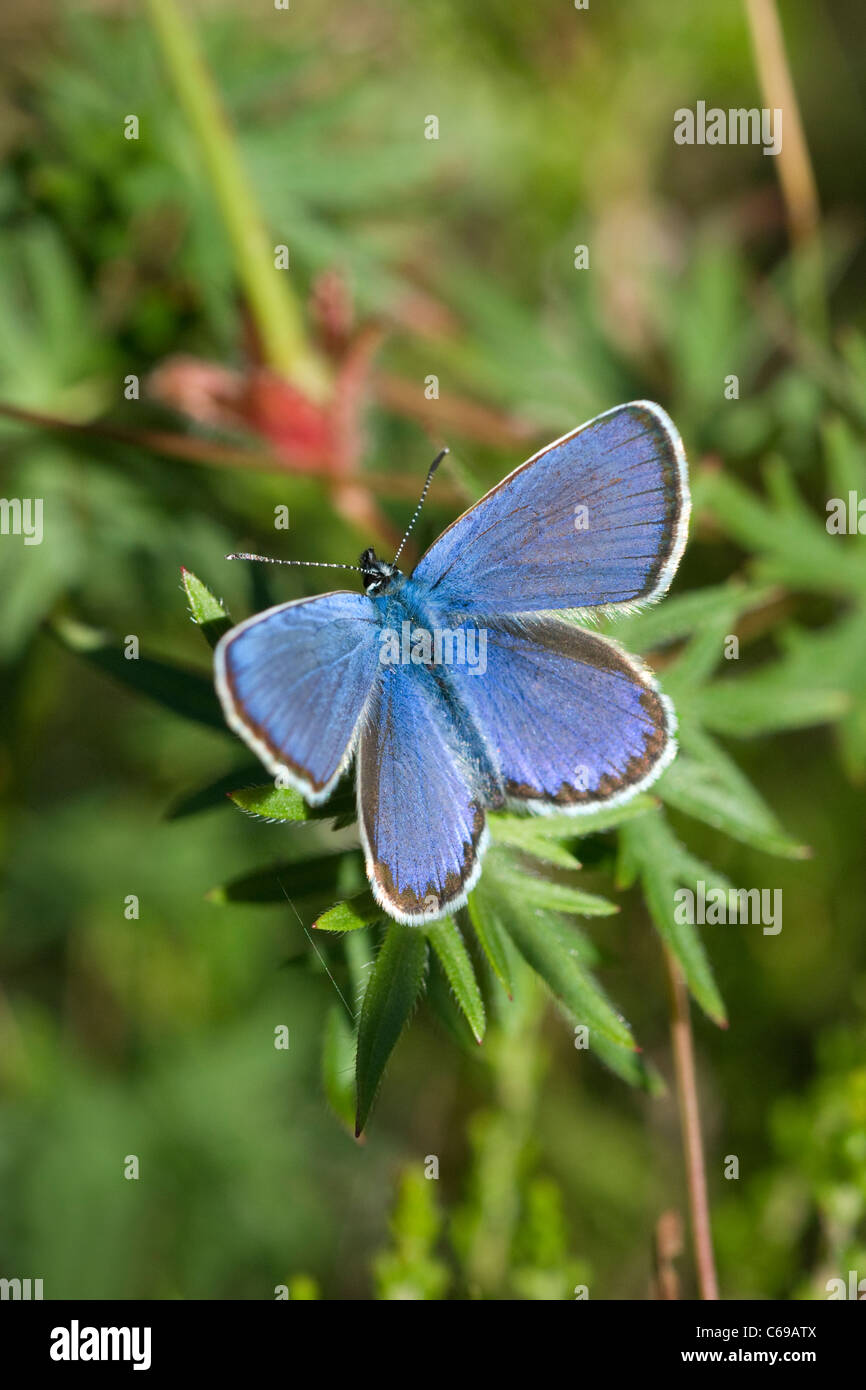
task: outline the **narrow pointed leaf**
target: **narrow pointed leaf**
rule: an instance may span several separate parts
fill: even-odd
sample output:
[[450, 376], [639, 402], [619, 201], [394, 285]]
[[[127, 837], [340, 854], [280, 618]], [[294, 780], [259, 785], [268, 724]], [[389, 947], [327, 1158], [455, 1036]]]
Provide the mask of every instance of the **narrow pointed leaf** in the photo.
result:
[[826, 422], [822, 432], [830, 489], [834, 496], [846, 498], [851, 491], [866, 496], [866, 462], [859, 438], [843, 416], [835, 416]]
[[510, 999], [513, 995], [512, 973], [508, 956], [507, 938], [502, 927], [498, 912], [498, 901], [491, 881], [482, 874], [482, 879], [468, 898], [467, 911], [472, 927], [494, 973]]
[[791, 685], [779, 662], [770, 667], [736, 679], [719, 679], [695, 693], [693, 710], [710, 731], [735, 737], [746, 737], [835, 721], [845, 715], [852, 703], [850, 695], [842, 689], [826, 689], [817, 677], [811, 687]]
[[500, 816], [491, 819], [491, 837], [494, 843], [518, 849], [544, 862], [563, 868], [576, 870], [581, 867], [580, 862], [552, 836], [538, 833], [535, 820], [514, 816]]
[[[760, 577], [772, 583], [783, 583], [795, 588], [826, 592], [836, 596], [841, 591], [860, 592], [863, 580], [862, 562], [853, 547], [839, 547], [825, 528], [825, 519], [811, 513], [791, 515], [789, 509], [771, 505], [725, 470], [703, 474], [702, 487], [705, 504], [711, 509], [714, 521], [759, 558], [757, 569]], [[778, 483], [770, 472], [771, 484], [778, 492]]]
[[666, 689], [679, 708], [690, 705], [693, 692], [705, 685], [722, 658], [726, 638], [734, 626], [737, 613], [732, 609], [718, 620], [709, 623], [691, 637], [673, 665], [666, 674]]
[[351, 984], [352, 996], [349, 1002], [353, 1005], [356, 1017], [360, 1015], [362, 1002], [375, 960], [374, 939], [374, 927], [370, 930], [360, 929], [342, 938], [342, 945]]
[[721, 878], [686, 852], [668, 827], [661, 812], [627, 827], [621, 839], [622, 852], [628, 865], [637, 869], [646, 903], [655, 926], [678, 960], [692, 994], [710, 1018], [722, 1026], [726, 1026], [725, 1008], [712, 974], [710, 964], [696, 925], [677, 921], [675, 893], [680, 885], [694, 885], [695, 878], [703, 876], [709, 884]]
[[666, 599], [664, 603], [616, 620], [610, 631], [627, 649], [642, 652], [684, 639], [704, 630], [707, 625], [717, 625], [729, 616], [739, 614], [760, 606], [768, 600], [772, 591], [767, 587], [755, 587], [735, 581], [721, 585], [708, 587]]
[[342, 1006], [336, 1003], [328, 1011], [325, 1023], [322, 1060], [322, 1078], [327, 1099], [337, 1117], [351, 1133], [353, 1129], [355, 1092], [354, 1077], [355, 1035]]
[[665, 1094], [666, 1086], [663, 1078], [656, 1068], [645, 1060], [640, 1052], [616, 1044], [600, 1033], [591, 1034], [589, 1053], [602, 1062], [604, 1066], [613, 1072], [628, 1084], [644, 1091], [651, 1096], [657, 1097]]
[[261, 767], [256, 764], [249, 764], [238, 768], [195, 790], [186, 793], [176, 799], [169, 807], [164, 816], [169, 821], [181, 819], [199, 812], [218, 807], [225, 807], [227, 797], [241, 784], [246, 780], [254, 781], [261, 776]]
[[476, 1058], [480, 1055], [478, 1049], [478, 1041], [471, 1030], [465, 1014], [459, 1007], [448, 979], [434, 951], [429, 958], [429, 965], [425, 993], [425, 1003], [451, 1038], [466, 1055]]
[[577, 1023], [589, 1026], [591, 1038], [597, 1032], [620, 1046], [635, 1048], [629, 1027], [611, 1004], [600, 987], [580, 962], [580, 952], [570, 940], [570, 927], [551, 914], [537, 912], [533, 904], [515, 904], [506, 922], [509, 935], [528, 964], [543, 978]]
[[496, 871], [497, 884], [500, 889], [513, 895], [516, 899], [530, 901], [535, 908], [584, 916], [604, 916], [616, 914], [619, 910], [618, 906], [601, 897], [567, 883], [555, 881], [520, 871], [512, 866], [502, 867], [498, 865]]
[[211, 647], [215, 647], [222, 635], [232, 627], [232, 621], [225, 607], [201, 581], [191, 572], [182, 567], [181, 574], [183, 587], [187, 598], [192, 619], [200, 629]]
[[272, 784], [235, 789], [228, 794], [232, 803], [247, 814], [266, 820], [297, 823], [336, 818], [354, 809], [354, 796], [350, 785], [337, 789], [326, 804], [310, 807], [300, 792], [289, 788], [275, 788]]
[[229, 734], [210, 678], [167, 662], [141, 655], [136, 659], [126, 659], [121, 638], [109, 639], [106, 635], [82, 624], [65, 620], [55, 620], [52, 630], [64, 646], [137, 693], [145, 696], [177, 714]]
[[652, 793], [643, 793], [636, 796], [628, 802], [618, 806], [608, 807], [578, 815], [559, 813], [538, 816], [498, 813], [490, 816], [491, 833], [494, 843], [499, 837], [499, 828], [504, 825], [506, 835], [510, 837], [517, 832], [517, 826], [525, 828], [532, 837], [567, 840], [610, 831], [657, 808], [658, 802]]
[[360, 857], [354, 850], [341, 853], [326, 855], [272, 865], [241, 876], [211, 890], [206, 895], [209, 901], [220, 904], [233, 903], [254, 903], [267, 904], [283, 902], [321, 894], [335, 897], [341, 890], [348, 891], [362, 878]]
[[775, 817], [736, 766], [708, 736], [699, 733], [686, 745], [704, 755], [702, 759], [687, 756], [684, 749], [658, 784], [658, 792], [664, 802], [766, 853], [794, 859], [808, 857], [809, 850], [786, 835]]
[[423, 983], [427, 954], [427, 941], [422, 931], [393, 923], [387, 931], [368, 982], [360, 1014], [356, 1063], [356, 1111], [355, 1134], [360, 1135], [367, 1121], [388, 1059], [415, 1006]]
[[483, 1039], [486, 1027], [486, 1017], [482, 998], [471, 959], [459, 930], [452, 919], [447, 918], [426, 929], [426, 935], [446, 974], [458, 1004], [465, 1015], [475, 1037], [479, 1044]]
[[347, 900], [340, 902], [321, 915], [313, 924], [315, 929], [332, 932], [354, 931], [369, 925], [383, 918], [384, 914], [382, 909], [376, 902], [371, 892], [365, 891]]

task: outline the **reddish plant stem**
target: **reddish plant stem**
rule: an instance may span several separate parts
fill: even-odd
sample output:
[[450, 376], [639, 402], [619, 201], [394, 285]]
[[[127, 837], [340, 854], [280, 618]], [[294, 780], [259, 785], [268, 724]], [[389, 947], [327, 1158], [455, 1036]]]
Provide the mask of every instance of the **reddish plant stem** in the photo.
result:
[[[318, 478], [325, 484], [333, 483], [333, 477], [317, 464], [289, 464], [274, 453], [228, 446], [199, 436], [148, 429], [134, 430], [97, 423], [70, 421], [0, 402], [0, 418], [7, 418], [39, 429], [103, 439], [196, 464], [232, 468], [246, 468], [258, 471]], [[382, 474], [366, 470], [355, 477], [356, 482], [383, 496], [416, 500], [419, 485], [417, 478], [408, 474]], [[438, 500], [458, 503], [465, 500], [455, 486], [444, 481], [437, 488]]]
[[700, 1296], [703, 1300], [714, 1301], [719, 1298], [711, 1229], [692, 1035], [690, 1020], [688, 994], [679, 966], [666, 945], [663, 949], [669, 988], [671, 1036], [688, 1188], [691, 1232]]

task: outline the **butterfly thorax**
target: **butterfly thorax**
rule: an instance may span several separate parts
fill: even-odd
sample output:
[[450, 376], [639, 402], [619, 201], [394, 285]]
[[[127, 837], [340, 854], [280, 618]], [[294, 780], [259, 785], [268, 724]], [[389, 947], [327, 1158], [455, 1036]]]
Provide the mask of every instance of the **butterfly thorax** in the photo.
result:
[[381, 622], [385, 627], [401, 629], [404, 623], [408, 623], [413, 633], [418, 630], [426, 631], [432, 635], [446, 627], [447, 619], [430, 595], [427, 584], [420, 584], [392, 565], [378, 562], [384, 572], [365, 574], [364, 584], [367, 595], [373, 602]]

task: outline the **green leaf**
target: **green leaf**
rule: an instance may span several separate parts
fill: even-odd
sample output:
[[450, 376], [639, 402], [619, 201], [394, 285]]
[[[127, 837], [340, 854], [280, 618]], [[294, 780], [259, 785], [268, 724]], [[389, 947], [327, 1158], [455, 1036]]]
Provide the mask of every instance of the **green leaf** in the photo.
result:
[[[808, 857], [809, 850], [786, 835], [776, 818], [734, 763], [709, 736], [700, 731], [681, 729], [683, 749], [657, 785], [658, 793], [664, 802], [766, 853], [797, 859]], [[686, 750], [701, 757], [688, 756]]]
[[375, 954], [372, 931], [361, 929], [342, 937], [342, 946], [348, 970], [355, 1006], [356, 1017], [360, 1009], [372, 969]]
[[818, 676], [809, 686], [792, 686], [781, 662], [743, 677], [717, 680], [694, 695], [693, 711], [707, 728], [715, 732], [735, 737], [744, 737], [806, 727], [839, 719], [851, 708], [851, 696], [842, 689], [826, 689]]
[[389, 928], [376, 958], [363, 1000], [359, 1024], [356, 1064], [357, 1100], [355, 1134], [359, 1136], [366, 1123], [388, 1059], [415, 1006], [422, 987], [427, 956], [427, 941], [422, 931], [393, 923]]
[[510, 1000], [513, 996], [512, 973], [508, 956], [507, 939], [499, 915], [499, 903], [492, 885], [482, 873], [482, 878], [467, 900], [467, 912], [473, 929], [495, 975], [501, 983]]
[[325, 1022], [322, 1059], [322, 1078], [327, 1099], [337, 1117], [351, 1133], [353, 1129], [355, 1092], [354, 1075], [355, 1035], [344, 1009], [336, 1003], [328, 1011]]
[[384, 918], [385, 914], [370, 892], [365, 891], [348, 900], [340, 902], [321, 915], [313, 924], [315, 929], [332, 932], [343, 932], [357, 930]]
[[165, 814], [165, 818], [170, 821], [177, 820], [217, 806], [224, 806], [227, 798], [238, 785], [247, 779], [254, 779], [261, 775], [261, 767], [255, 763], [239, 767], [202, 787], [178, 797], [169, 807]]
[[140, 655], [137, 659], [126, 659], [120, 638], [109, 640], [104, 633], [67, 619], [55, 619], [51, 630], [64, 646], [139, 694], [144, 695], [179, 715], [223, 732], [228, 732], [211, 680], [197, 673], [166, 662]]
[[719, 618], [715, 618], [691, 637], [673, 665], [666, 673], [665, 686], [677, 707], [690, 706], [694, 692], [702, 688], [717, 666], [723, 651], [726, 637], [730, 634], [736, 622], [736, 612], [731, 610]]
[[612, 830], [657, 808], [657, 801], [654, 795], [643, 792], [620, 806], [608, 807], [575, 815], [560, 813], [539, 816], [497, 812], [489, 817], [492, 839], [519, 846], [520, 833], [528, 834], [534, 839], [549, 838], [561, 840], [569, 840]]
[[580, 949], [570, 938], [570, 926], [551, 914], [538, 911], [533, 899], [512, 903], [507, 920], [509, 935], [528, 964], [543, 978], [577, 1023], [589, 1026], [592, 1037], [596, 1032], [621, 1046], [634, 1048], [635, 1044], [629, 1027], [613, 1007], [598, 984], [585, 969], [580, 960]]
[[833, 496], [845, 498], [851, 490], [862, 496], [866, 493], [866, 463], [862, 446], [856, 434], [843, 417], [835, 416], [828, 420], [822, 430], [824, 449], [827, 461], [828, 479]]
[[589, 1053], [599, 1060], [610, 1070], [628, 1084], [640, 1089], [655, 1098], [665, 1094], [667, 1089], [663, 1078], [656, 1068], [645, 1060], [639, 1051], [621, 1046], [597, 1031], [591, 1036]]
[[[558, 842], [558, 838], [550, 834], [539, 833], [535, 818], [506, 815], [499, 815], [490, 818], [491, 839], [493, 843], [515, 848], [544, 862], [563, 868], [575, 870], [580, 869], [580, 862]], [[573, 826], [568, 834], [574, 835]]]
[[611, 627], [611, 634], [629, 650], [643, 652], [690, 637], [704, 630], [708, 625], [717, 626], [732, 620], [742, 613], [762, 605], [770, 598], [772, 590], [765, 587], [748, 586], [740, 581], [731, 581], [722, 585], [705, 587], [686, 594], [666, 598], [665, 602], [645, 609], [639, 613], [619, 618]]
[[714, 520], [746, 548], [760, 557], [757, 569], [761, 578], [773, 583], [783, 583], [794, 589], [809, 589], [838, 597], [840, 591], [862, 596], [866, 567], [860, 548], [838, 545], [838, 538], [826, 533], [825, 518], [791, 505], [792, 492], [784, 474], [784, 466], [778, 461], [767, 472], [768, 483], [776, 502], [774, 507], [726, 472], [713, 470], [701, 476], [705, 502], [712, 510]]
[[271, 784], [236, 789], [230, 792], [229, 797], [232, 803], [247, 814], [264, 820], [297, 823], [337, 818], [354, 811], [354, 798], [351, 784], [336, 788], [332, 796], [326, 804], [310, 807], [300, 792], [290, 788], [276, 788]]
[[662, 812], [623, 828], [619, 847], [629, 869], [637, 871], [650, 914], [657, 929], [678, 960], [690, 989], [698, 1003], [713, 1020], [722, 1026], [726, 1026], [725, 1008], [715, 983], [707, 956], [695, 925], [675, 921], [675, 894], [680, 885], [693, 886], [695, 879], [702, 878], [710, 885], [729, 887], [726, 880], [689, 854], [670, 831]]
[[495, 874], [497, 887], [508, 895], [510, 900], [521, 900], [530, 902], [536, 908], [584, 916], [604, 916], [616, 914], [619, 910], [618, 906], [603, 898], [567, 883], [555, 881], [521, 871], [512, 865], [499, 860], [496, 865]]
[[425, 994], [425, 1003], [452, 1039], [466, 1055], [476, 1059], [480, 1057], [477, 1038], [473, 1035], [465, 1015], [458, 1005], [448, 979], [436, 955], [432, 953], [429, 958], [429, 966]]
[[346, 891], [357, 885], [362, 877], [360, 855], [353, 850], [326, 855], [272, 865], [241, 876], [211, 890], [206, 895], [208, 900], [217, 904], [238, 903], [270, 904], [302, 899], [315, 895], [337, 896], [341, 890]]
[[466, 1017], [477, 1041], [482, 1042], [486, 1027], [486, 1017], [482, 998], [471, 959], [459, 930], [453, 920], [447, 918], [427, 928], [426, 934], [446, 974], [458, 1003]]
[[215, 647], [219, 640], [232, 626], [231, 618], [223, 605], [213, 594], [194, 574], [182, 567], [181, 572], [183, 586], [187, 599], [192, 619], [200, 629], [211, 647]]
[[779, 663], [783, 680], [796, 688], [805, 687], [845, 693], [850, 705], [835, 727], [844, 765], [852, 780], [859, 781], [866, 773], [866, 608], [862, 605], [839, 618], [830, 626], [819, 630], [803, 628], [790, 624], [778, 635], [785, 654]]

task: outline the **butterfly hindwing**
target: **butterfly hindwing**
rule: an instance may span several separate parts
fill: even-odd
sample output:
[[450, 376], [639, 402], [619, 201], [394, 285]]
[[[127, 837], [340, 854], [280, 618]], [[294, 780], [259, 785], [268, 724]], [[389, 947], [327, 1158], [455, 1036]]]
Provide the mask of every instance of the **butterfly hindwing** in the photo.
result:
[[370, 882], [377, 901], [393, 918], [412, 925], [434, 920], [463, 903], [478, 876], [487, 839], [482, 794], [476, 789], [483, 777], [482, 756], [451, 722], [447, 694], [433, 674], [423, 667], [400, 664], [385, 667], [372, 699], [361, 731], [356, 768], [358, 815]]
[[379, 671], [379, 615], [367, 595], [348, 592], [336, 592], [276, 606], [235, 627], [222, 638], [215, 653], [216, 686], [228, 724], [243, 738], [273, 774], [281, 776], [314, 804], [324, 801], [351, 758], [360, 721]]
[[545, 618], [491, 624], [486, 631], [486, 669], [475, 674], [464, 668], [455, 668], [450, 675], [497, 761], [506, 800], [539, 812], [555, 810], [580, 813], [622, 801], [653, 782], [674, 755], [674, 716], [670, 704], [658, 690], [649, 670], [608, 639], [563, 619]]
[[423, 556], [412, 578], [427, 587], [442, 611], [493, 616], [526, 612], [620, 606], [650, 601], [666, 591], [685, 545], [689, 508], [686, 463], [679, 435], [666, 413], [656, 404], [635, 401], [601, 415], [547, 447], [510, 474], [448, 528]]

